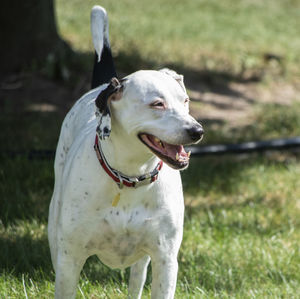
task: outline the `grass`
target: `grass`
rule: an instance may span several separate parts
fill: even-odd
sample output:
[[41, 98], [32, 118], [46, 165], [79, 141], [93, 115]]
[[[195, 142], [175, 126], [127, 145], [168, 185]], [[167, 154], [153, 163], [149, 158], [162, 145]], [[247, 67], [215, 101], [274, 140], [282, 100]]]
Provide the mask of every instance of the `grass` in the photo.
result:
[[[236, 157], [193, 159], [190, 168], [183, 173], [186, 203], [186, 212], [184, 238], [179, 256], [179, 271], [177, 291], [177, 298], [296, 298], [300, 288], [300, 248], [299, 243], [300, 231], [299, 210], [300, 184], [298, 178], [300, 174], [299, 158], [292, 155], [275, 155], [268, 157], [252, 155], [241, 160]], [[5, 201], [0, 210], [3, 225], [0, 230], [1, 256], [0, 293], [3, 298], [25, 298], [25, 289], [29, 298], [52, 298], [54, 289], [53, 283], [54, 275], [51, 264], [46, 234], [46, 226], [47, 210], [52, 187], [52, 161], [30, 161], [21, 159], [14, 162], [15, 168], [10, 160], [2, 160], [1, 183], [1, 197]], [[79, 285], [85, 298], [126, 298], [128, 271], [122, 273], [110, 270], [92, 257], [85, 266]], [[149, 297], [150, 278], [144, 295]], [[82, 297], [78, 289], [78, 297]], [[23, 169], [21, 176], [19, 169]]]
[[[277, 152], [258, 155], [193, 158], [190, 167], [182, 173], [186, 205], [184, 237], [179, 256], [179, 269], [176, 298], [298, 298], [300, 291], [300, 181], [300, 153]], [[299, 27], [299, 1], [193, 1], [152, 1], [150, 6], [140, 1], [129, 0], [116, 2], [104, 0], [99, 3], [106, 7], [110, 14], [111, 38], [115, 57], [124, 72], [143, 67], [154, 67], [164, 64], [178, 65], [184, 70], [222, 72], [235, 76], [273, 67], [282, 74], [287, 71], [291, 77], [298, 71], [300, 46], [297, 31]], [[51, 263], [46, 231], [48, 208], [53, 186], [53, 160], [29, 160], [25, 157], [12, 158], [0, 156], [0, 298], [52, 298], [54, 293], [54, 274]], [[257, 105], [249, 125], [233, 129], [225, 123], [218, 127], [206, 123], [205, 143], [232, 142], [300, 135], [300, 105], [296, 102], [290, 105], [277, 105], [271, 104]], [[63, 115], [57, 112], [46, 112], [40, 113], [18, 110], [7, 98], [0, 115], [0, 150], [15, 149], [15, 140], [20, 150], [55, 148]], [[111, 270], [99, 262], [95, 257], [91, 257], [86, 263], [81, 276], [77, 294], [77, 298], [126, 298], [127, 290], [128, 270], [123, 272]], [[57, 0], [57, 12], [60, 31], [76, 50], [86, 52], [92, 50], [88, 22], [90, 7], [97, 2], [69, 1]], [[262, 58], [269, 51], [285, 58], [270, 64]], [[148, 276], [143, 298], [150, 298], [151, 280]]]
[[[201, 285], [201, 292], [213, 298], [296, 298], [299, 290], [299, 246], [298, 242], [299, 234], [299, 182], [297, 178], [300, 170], [299, 165], [294, 159], [281, 161], [273, 157], [271, 159], [252, 156], [253, 157], [238, 161], [231, 157], [222, 160], [210, 159], [196, 161], [184, 175], [185, 187], [187, 193], [186, 200], [189, 204], [187, 210], [186, 231], [180, 257], [183, 265], [183, 272], [181, 277], [186, 277], [190, 285]], [[289, 180], [289, 188], [284, 184]], [[191, 290], [195, 292], [195, 287]]]
[[[209, 129], [209, 134], [206, 135], [203, 141], [203, 144], [235, 143], [257, 140], [262, 140], [300, 136], [300, 120], [299, 116], [300, 110], [300, 103], [296, 100], [289, 105], [268, 103], [269, 104], [257, 104], [254, 109], [251, 116], [251, 123], [243, 126], [231, 127], [224, 123], [215, 125], [210, 123], [203, 122], [204, 127]], [[214, 129], [212, 129], [212, 125], [214, 125]]]
[[[190, 167], [182, 173], [186, 204], [184, 237], [179, 256], [179, 273], [176, 294], [177, 298], [296, 298], [300, 290], [300, 223], [299, 219], [300, 181], [300, 160], [298, 154], [274, 153], [262, 156], [255, 154], [243, 157], [230, 156], [214, 158], [192, 159]], [[46, 231], [48, 207], [53, 185], [53, 160], [29, 160], [23, 157], [14, 159], [1, 157], [0, 182], [0, 249], [0, 298], [48, 298], [54, 297], [54, 275], [51, 264]], [[86, 263], [79, 283], [78, 298], [126, 298], [127, 291], [128, 271], [122, 272], [110, 270], [93, 257]], [[300, 108], [297, 103], [289, 107], [269, 105], [261, 107], [254, 116], [253, 123], [258, 125], [247, 131], [253, 131], [260, 138], [270, 138], [282, 135], [291, 136], [299, 133], [298, 117]], [[59, 128], [55, 123], [56, 115], [46, 113], [38, 118], [39, 125], [24, 121], [19, 137], [24, 148], [29, 146], [26, 132], [30, 131], [37, 141], [37, 148], [42, 148], [44, 131], [40, 129], [50, 125], [54, 129], [48, 140], [54, 148]], [[226, 140], [235, 134], [236, 138], [242, 140], [245, 136], [246, 129], [241, 127], [240, 131], [215, 133], [215, 139]], [[1, 118], [4, 136], [9, 136], [13, 119], [9, 109], [6, 117]], [[149, 298], [151, 282], [149, 274], [143, 298]], [[0, 144], [2, 149], [12, 148], [9, 142]], [[214, 129], [208, 129], [211, 135]]]
[[[154, 0], [150, 3], [134, 0], [126, 0], [116, 3], [106, 0], [92, 2], [76, 0], [71, 1], [57, 0], [57, 14], [59, 27], [63, 37], [70, 42], [75, 49], [85, 52], [89, 52], [93, 49], [90, 36], [89, 17], [91, 6], [98, 3], [108, 10], [110, 21], [110, 35], [114, 53], [119, 67], [132, 70], [143, 68], [156, 67], [168, 64], [172, 66], [177, 65], [185, 68], [185, 72], [192, 69], [243, 75], [260, 72], [262, 69], [281, 74], [292, 72], [298, 74], [300, 43], [298, 31], [300, 24], [300, 2], [296, 0], [276, 1], [269, 0], [265, 1], [199, 0], [178, 1], [170, 0]], [[280, 59], [268, 59], [268, 54], [273, 54]]]

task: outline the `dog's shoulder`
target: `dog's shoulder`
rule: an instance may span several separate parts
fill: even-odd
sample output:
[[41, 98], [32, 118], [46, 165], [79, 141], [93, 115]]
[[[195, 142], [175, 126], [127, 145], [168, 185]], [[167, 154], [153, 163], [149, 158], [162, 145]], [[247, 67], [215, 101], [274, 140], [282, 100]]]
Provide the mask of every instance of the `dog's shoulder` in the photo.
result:
[[56, 173], [62, 172], [61, 168], [65, 165], [66, 159], [73, 144], [76, 144], [74, 140], [80, 138], [84, 135], [86, 135], [87, 130], [95, 131], [96, 125], [95, 110], [96, 112], [95, 100], [98, 95], [108, 84], [104, 84], [84, 94], [81, 98], [77, 100], [73, 106], [67, 114], [63, 122], [61, 129], [58, 143], [56, 152], [55, 167], [57, 169]]
[[104, 84], [90, 91], [85, 94], [78, 100], [76, 102], [67, 114], [63, 122], [61, 129], [60, 139], [62, 138], [71, 142], [73, 141], [74, 137], [79, 135], [81, 130], [86, 127], [89, 122], [90, 124], [92, 120], [95, 119], [95, 100], [98, 95], [108, 84]]
[[99, 94], [107, 85], [108, 84], [104, 84], [92, 90], [85, 94], [78, 100], [77, 101], [68, 113], [65, 118], [63, 123], [62, 128], [66, 128], [72, 130], [78, 131], [78, 129], [85, 125], [88, 122], [95, 116], [95, 100], [96, 98]]

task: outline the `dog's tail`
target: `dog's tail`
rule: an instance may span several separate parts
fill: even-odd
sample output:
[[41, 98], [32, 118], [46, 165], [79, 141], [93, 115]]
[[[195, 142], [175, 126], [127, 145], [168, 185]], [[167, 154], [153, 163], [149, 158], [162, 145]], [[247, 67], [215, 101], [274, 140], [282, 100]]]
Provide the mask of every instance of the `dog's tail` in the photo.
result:
[[92, 88], [96, 88], [97, 86], [101, 85], [110, 81], [110, 79], [117, 76], [110, 47], [109, 38], [109, 32], [108, 19], [106, 11], [103, 7], [99, 6], [93, 6], [91, 13], [91, 28], [92, 38], [95, 50], [96, 51], [95, 56], [94, 66], [92, 80]]

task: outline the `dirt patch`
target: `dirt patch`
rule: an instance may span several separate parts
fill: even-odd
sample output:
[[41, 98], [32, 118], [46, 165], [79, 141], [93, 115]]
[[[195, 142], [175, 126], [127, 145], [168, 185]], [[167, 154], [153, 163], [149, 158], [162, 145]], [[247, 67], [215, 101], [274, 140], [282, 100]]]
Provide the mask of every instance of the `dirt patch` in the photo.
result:
[[187, 85], [191, 99], [191, 112], [197, 119], [212, 123], [221, 124], [225, 123], [230, 127], [234, 127], [251, 123], [253, 111], [258, 104], [270, 103], [284, 105], [289, 105], [294, 101], [300, 101], [300, 84], [289, 84], [285, 82], [274, 82], [266, 84], [259, 82], [243, 83], [231, 82], [226, 85], [205, 87], [203, 85], [199, 88], [194, 84], [189, 87], [189, 82]]
[[42, 75], [29, 73], [25, 74], [11, 75], [0, 82], [0, 106], [2, 112], [10, 112], [13, 110], [19, 113], [28, 111], [43, 112], [56, 112], [60, 114], [65, 114], [80, 96], [89, 89], [90, 82], [88, 76], [84, 76], [78, 80], [78, 83], [74, 84], [74, 86], [61, 81], [52, 80]]

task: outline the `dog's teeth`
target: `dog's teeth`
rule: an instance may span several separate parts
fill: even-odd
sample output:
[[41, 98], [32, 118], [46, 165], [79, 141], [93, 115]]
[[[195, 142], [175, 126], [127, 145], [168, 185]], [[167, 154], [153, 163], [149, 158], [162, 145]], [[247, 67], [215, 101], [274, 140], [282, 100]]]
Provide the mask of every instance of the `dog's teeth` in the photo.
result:
[[179, 155], [177, 151], [176, 155], [176, 159], [178, 162], [179, 158]]
[[160, 144], [161, 143], [159, 139], [156, 137], [154, 139], [155, 142]]
[[190, 158], [191, 152], [190, 150], [187, 154], [188, 158], [189, 156]]

